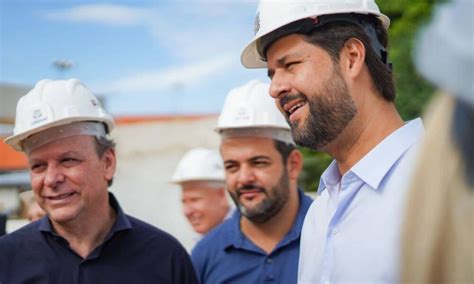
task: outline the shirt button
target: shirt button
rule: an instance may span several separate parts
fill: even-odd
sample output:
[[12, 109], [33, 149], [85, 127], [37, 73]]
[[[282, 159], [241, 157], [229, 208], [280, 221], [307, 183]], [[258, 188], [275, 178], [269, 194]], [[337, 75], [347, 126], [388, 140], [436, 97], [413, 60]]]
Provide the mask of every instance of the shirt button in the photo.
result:
[[266, 262], [269, 264], [270, 264], [274, 261], [270, 258], [267, 258]]
[[[338, 233], [338, 229], [337, 228], [333, 228], [335, 229], [332, 229], [332, 234], [335, 235]], [[329, 282], [328, 281], [328, 283], [329, 283]]]

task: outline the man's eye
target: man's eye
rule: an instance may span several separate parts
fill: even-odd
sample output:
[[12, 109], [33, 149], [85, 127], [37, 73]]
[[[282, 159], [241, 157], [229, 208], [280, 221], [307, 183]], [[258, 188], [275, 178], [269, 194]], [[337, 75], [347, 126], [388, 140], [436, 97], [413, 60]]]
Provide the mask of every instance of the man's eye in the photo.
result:
[[236, 171], [237, 167], [236, 165], [225, 165], [225, 170], [228, 172], [232, 172]]
[[80, 163], [80, 161], [76, 159], [72, 158], [65, 158], [61, 161], [61, 165], [62, 164], [67, 167], [76, 165]]
[[45, 165], [43, 164], [32, 164], [30, 167], [31, 171], [35, 173], [38, 173], [42, 171], [45, 167]]
[[286, 68], [290, 68], [294, 66], [300, 62], [294, 61], [292, 62], [290, 62], [286, 63]]
[[254, 164], [255, 166], [260, 167], [264, 167], [270, 164], [266, 161], [255, 161]]

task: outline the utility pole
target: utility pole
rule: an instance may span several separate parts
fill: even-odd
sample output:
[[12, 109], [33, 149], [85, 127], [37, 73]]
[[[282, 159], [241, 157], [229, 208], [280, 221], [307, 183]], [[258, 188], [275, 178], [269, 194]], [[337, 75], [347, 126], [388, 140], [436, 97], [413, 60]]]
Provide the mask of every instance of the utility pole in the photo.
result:
[[55, 68], [55, 69], [59, 71], [58, 74], [59, 79], [64, 79], [63, 76], [65, 73], [67, 71], [74, 67], [74, 63], [72, 60], [68, 59], [55, 59], [52, 64]]

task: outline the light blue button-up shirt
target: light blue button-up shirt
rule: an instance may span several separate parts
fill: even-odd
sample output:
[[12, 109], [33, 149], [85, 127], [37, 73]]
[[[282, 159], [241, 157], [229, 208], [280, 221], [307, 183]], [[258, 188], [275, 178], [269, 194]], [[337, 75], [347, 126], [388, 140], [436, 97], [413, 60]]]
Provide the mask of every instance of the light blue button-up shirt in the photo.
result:
[[410, 178], [410, 174], [414, 166], [415, 146], [423, 134], [423, 126], [420, 118], [408, 123], [388, 136], [341, 177], [335, 160], [321, 176], [317, 197], [311, 206], [306, 216], [302, 230], [298, 276], [298, 283], [396, 283], [399, 279], [400, 225], [403, 218], [405, 198]]

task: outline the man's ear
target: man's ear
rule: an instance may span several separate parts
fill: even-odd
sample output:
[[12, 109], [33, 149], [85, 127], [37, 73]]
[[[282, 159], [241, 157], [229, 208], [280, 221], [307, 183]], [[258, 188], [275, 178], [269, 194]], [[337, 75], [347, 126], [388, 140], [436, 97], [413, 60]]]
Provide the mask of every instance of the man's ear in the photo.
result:
[[116, 154], [114, 149], [112, 148], [108, 148], [104, 153], [101, 159], [103, 160], [104, 164], [103, 163], [105, 176], [104, 176], [107, 181], [112, 180], [116, 170]]
[[365, 61], [366, 50], [364, 45], [359, 39], [355, 38], [349, 38], [346, 42], [341, 50], [340, 55], [340, 61], [339, 63], [341, 70], [347, 77], [352, 79], [357, 77], [362, 71]]
[[302, 169], [303, 163], [303, 157], [300, 151], [296, 149], [292, 151], [288, 157], [287, 162], [287, 166], [288, 174], [289, 178], [293, 180], [297, 180]]

